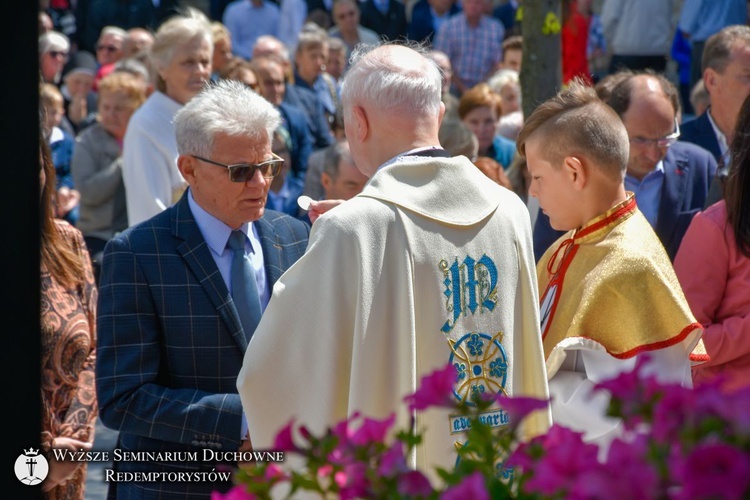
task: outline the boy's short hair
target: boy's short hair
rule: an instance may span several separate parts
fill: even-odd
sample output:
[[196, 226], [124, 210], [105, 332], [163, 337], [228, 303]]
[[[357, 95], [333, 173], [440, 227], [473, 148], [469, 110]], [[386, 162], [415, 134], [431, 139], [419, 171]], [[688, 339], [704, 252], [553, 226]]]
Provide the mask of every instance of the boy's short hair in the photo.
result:
[[578, 78], [574, 78], [566, 88], [536, 108], [526, 120], [517, 138], [517, 149], [522, 156], [526, 157], [525, 144], [534, 134], [542, 134], [546, 142], [541, 155], [558, 169], [566, 156], [576, 156], [588, 159], [598, 168], [616, 178], [622, 179], [626, 170], [629, 152], [629, 141], [626, 129], [617, 114], [606, 104], [599, 99], [594, 89]]
[[47, 83], [43, 83], [40, 87], [40, 102], [46, 107], [56, 106], [57, 107], [62, 107], [64, 104], [64, 98], [61, 92], [58, 87], [52, 84]]
[[516, 50], [523, 51], [523, 39], [521, 35], [514, 35], [505, 39], [502, 44], [502, 48], [503, 54], [509, 50]]

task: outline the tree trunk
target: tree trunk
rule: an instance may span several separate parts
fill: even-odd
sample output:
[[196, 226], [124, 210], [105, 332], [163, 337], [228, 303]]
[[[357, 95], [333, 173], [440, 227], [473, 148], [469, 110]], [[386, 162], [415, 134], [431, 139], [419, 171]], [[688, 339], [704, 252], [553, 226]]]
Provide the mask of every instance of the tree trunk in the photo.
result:
[[522, 7], [523, 58], [520, 78], [522, 91], [522, 99], [524, 116], [528, 117], [538, 105], [556, 94], [562, 85], [561, 40], [560, 32], [562, 23], [561, 8], [561, 0], [523, 0]]

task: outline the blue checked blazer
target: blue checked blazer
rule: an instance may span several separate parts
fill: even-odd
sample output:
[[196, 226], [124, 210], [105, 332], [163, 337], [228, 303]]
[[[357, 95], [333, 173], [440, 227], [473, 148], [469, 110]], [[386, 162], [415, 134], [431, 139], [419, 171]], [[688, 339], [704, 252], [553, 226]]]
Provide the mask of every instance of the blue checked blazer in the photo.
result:
[[[223, 452], [236, 451], [240, 445], [242, 407], [236, 385], [247, 344], [234, 303], [189, 207], [186, 193], [179, 202], [161, 213], [113, 238], [105, 247], [99, 287], [96, 383], [101, 420], [105, 426], [119, 431], [118, 448], [128, 452], [148, 451], [195, 452], [199, 460], [168, 461], [114, 462], [117, 472], [163, 472], [210, 471], [218, 466], [214, 460], [203, 461], [205, 450]], [[269, 288], [305, 252], [310, 226], [279, 212], [267, 210], [256, 223], [264, 258]], [[152, 483], [110, 482], [109, 496], [120, 498], [209, 498], [211, 491], [221, 486], [205, 482], [177, 482], [161, 481]]]

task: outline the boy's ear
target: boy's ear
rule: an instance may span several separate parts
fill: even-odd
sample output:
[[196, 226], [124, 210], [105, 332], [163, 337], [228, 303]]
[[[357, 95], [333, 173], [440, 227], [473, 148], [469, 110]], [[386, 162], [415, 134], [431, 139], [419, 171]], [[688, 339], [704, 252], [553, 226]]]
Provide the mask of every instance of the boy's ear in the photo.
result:
[[587, 182], [587, 173], [583, 164], [579, 158], [574, 156], [566, 156], [563, 161], [563, 168], [573, 185], [578, 190], [582, 190], [585, 186]]

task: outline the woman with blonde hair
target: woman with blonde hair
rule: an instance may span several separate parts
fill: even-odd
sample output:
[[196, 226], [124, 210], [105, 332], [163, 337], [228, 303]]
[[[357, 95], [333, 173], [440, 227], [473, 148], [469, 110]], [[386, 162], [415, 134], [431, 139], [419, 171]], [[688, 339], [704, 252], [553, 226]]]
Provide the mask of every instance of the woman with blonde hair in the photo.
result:
[[88, 249], [94, 262], [94, 267], [97, 272], [101, 254], [107, 241], [117, 233], [128, 227], [125, 190], [122, 174], [122, 153], [123, 141], [131, 116], [146, 101], [146, 87], [138, 77], [123, 71], [114, 71], [100, 81], [98, 91], [98, 110], [96, 122], [82, 131], [77, 138], [71, 165], [74, 182], [80, 194], [80, 214], [77, 227], [82, 231]]
[[173, 119], [178, 110], [202, 89], [210, 79], [213, 50], [213, 37], [209, 20], [201, 12], [190, 8], [186, 14], [173, 17], [164, 22], [155, 33], [150, 52], [156, 81], [155, 90], [131, 118], [124, 138], [123, 151], [123, 179], [125, 184], [128, 221], [130, 226], [143, 222], [173, 204], [184, 192], [186, 184], [177, 168], [176, 161], [178, 154]]

